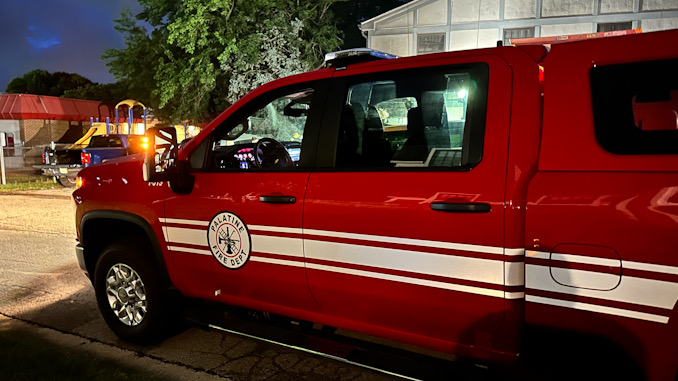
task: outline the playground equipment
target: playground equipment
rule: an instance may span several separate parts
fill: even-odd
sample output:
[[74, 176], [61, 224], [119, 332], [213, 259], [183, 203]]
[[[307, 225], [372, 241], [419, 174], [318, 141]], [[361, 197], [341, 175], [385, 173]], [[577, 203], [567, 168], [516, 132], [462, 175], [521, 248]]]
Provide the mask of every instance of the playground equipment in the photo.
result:
[[[107, 134], [133, 134], [140, 135], [144, 134], [149, 124], [156, 124], [147, 121], [148, 115], [146, 106], [141, 102], [131, 99], [126, 99], [117, 104], [115, 110], [115, 124], [111, 123], [108, 116], [104, 122], [100, 122], [99, 119], [90, 118], [91, 128], [85, 135], [73, 145], [78, 146], [87, 145], [92, 136]], [[185, 124], [173, 125], [177, 133], [177, 138], [179, 142], [196, 135], [200, 132], [200, 128], [196, 126]], [[141, 107], [142, 122], [134, 122], [133, 110], [136, 106]], [[120, 107], [127, 107], [127, 115], [123, 122], [121, 122]]]

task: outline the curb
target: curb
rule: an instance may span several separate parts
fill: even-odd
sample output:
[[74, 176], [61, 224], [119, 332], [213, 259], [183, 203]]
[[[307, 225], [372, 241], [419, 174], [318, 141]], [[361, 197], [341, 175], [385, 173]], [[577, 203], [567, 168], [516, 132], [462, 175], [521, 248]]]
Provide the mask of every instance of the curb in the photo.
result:
[[5, 195], [10, 196], [22, 196], [42, 198], [55, 199], [61, 199], [68, 200], [72, 199], [72, 195], [56, 194], [36, 193], [25, 191], [10, 191], [6, 192], [0, 192], [0, 197]]

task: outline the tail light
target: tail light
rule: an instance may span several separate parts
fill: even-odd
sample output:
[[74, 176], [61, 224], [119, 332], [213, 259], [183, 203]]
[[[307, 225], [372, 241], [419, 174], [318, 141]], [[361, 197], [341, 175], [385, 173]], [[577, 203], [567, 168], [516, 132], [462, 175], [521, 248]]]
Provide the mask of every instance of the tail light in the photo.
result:
[[42, 162], [43, 164], [47, 164], [46, 158], [46, 154], [43, 150], [42, 155]]
[[81, 163], [84, 165], [90, 164], [91, 162], [91, 154], [87, 153], [81, 152]]

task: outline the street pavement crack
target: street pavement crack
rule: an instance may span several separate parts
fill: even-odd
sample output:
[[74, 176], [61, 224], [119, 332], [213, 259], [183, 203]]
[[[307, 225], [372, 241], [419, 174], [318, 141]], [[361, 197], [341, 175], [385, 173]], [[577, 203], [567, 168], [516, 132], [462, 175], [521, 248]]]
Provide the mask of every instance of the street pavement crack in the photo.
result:
[[83, 345], [87, 343], [96, 343], [113, 348], [129, 352], [133, 352], [136, 356], [141, 358], [145, 357], [162, 363], [178, 366], [192, 371], [201, 372], [222, 378], [224, 378], [217, 373], [210, 370], [194, 367], [180, 362], [167, 359], [137, 350], [114, 344], [93, 338], [81, 335], [77, 333], [63, 330], [43, 324], [38, 323], [5, 313], [0, 311], [0, 316], [22, 322], [31, 326], [47, 329], [84, 340]]

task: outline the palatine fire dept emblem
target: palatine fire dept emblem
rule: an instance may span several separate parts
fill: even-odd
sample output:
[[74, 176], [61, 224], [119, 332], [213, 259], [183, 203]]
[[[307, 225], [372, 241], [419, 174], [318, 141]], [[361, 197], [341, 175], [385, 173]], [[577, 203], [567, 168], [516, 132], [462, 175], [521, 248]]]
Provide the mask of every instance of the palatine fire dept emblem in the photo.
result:
[[251, 249], [251, 239], [247, 227], [241, 219], [235, 214], [228, 212], [221, 212], [212, 218], [208, 228], [207, 236], [210, 249], [214, 257], [224, 266], [230, 269], [237, 269], [245, 265], [249, 258]]

